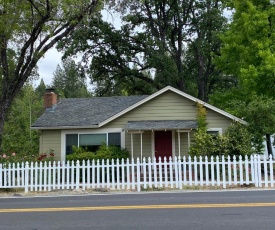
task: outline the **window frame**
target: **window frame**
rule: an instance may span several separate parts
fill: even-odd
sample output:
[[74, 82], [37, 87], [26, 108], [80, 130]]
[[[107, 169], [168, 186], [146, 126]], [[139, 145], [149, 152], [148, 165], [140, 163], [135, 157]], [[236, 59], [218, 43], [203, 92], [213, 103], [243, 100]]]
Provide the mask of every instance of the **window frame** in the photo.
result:
[[[213, 131], [214, 132], [218, 132], [219, 135], [223, 134], [222, 133], [222, 128], [209, 128], [208, 127], [207, 132], [212, 132]], [[210, 135], [211, 135], [211, 134], [210, 133]]]
[[120, 133], [120, 144], [121, 148], [125, 148], [125, 131], [121, 128], [109, 128], [111, 129], [107, 129], [91, 130], [92, 129], [86, 130], [81, 129], [71, 130], [61, 130], [61, 161], [65, 161], [66, 159], [66, 135], [69, 134], [77, 134], [78, 136], [78, 147], [79, 145], [79, 135], [82, 134], [106, 134], [107, 146], [108, 144], [108, 133]]

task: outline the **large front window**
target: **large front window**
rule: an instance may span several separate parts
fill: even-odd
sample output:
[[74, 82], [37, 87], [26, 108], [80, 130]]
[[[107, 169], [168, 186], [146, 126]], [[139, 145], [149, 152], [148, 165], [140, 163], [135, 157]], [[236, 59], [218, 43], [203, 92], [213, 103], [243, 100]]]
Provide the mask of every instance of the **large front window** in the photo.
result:
[[111, 145], [121, 147], [121, 133], [95, 133], [93, 134], [66, 134], [66, 154], [71, 154], [73, 151], [73, 146], [80, 147], [81, 147], [88, 151], [92, 152], [96, 152], [102, 144], [106, 144], [109, 146]]
[[79, 134], [79, 147], [81, 147], [91, 152], [94, 152], [98, 150], [99, 146], [103, 144], [107, 144], [107, 134]]

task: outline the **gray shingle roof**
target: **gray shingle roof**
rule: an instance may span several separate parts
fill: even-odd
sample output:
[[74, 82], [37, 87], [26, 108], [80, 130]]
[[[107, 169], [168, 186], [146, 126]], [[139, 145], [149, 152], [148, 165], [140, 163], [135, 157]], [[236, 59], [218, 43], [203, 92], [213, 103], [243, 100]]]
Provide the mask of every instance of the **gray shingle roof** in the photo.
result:
[[125, 126], [125, 130], [159, 130], [168, 129], [166, 130], [173, 129], [189, 129], [196, 128], [198, 127], [197, 122], [196, 120], [152, 120], [150, 121], [129, 121]]
[[142, 96], [125, 96], [105, 97], [83, 98], [73, 98], [61, 99], [53, 111], [47, 111], [39, 118], [35, 121], [32, 127], [47, 127], [78, 126], [88, 126], [90, 127], [95, 126], [118, 113], [140, 101], [147, 97], [147, 94]]

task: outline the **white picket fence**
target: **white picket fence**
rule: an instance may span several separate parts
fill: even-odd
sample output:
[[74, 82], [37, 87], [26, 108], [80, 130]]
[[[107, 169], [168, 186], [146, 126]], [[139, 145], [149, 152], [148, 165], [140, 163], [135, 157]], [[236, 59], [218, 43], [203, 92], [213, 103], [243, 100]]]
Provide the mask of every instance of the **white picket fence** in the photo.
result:
[[93, 189], [104, 188], [118, 190], [135, 190], [139, 191], [149, 188], [160, 188], [183, 189], [187, 186], [219, 186], [226, 189], [228, 186], [249, 185], [257, 187], [274, 187], [274, 172], [273, 165], [275, 162], [271, 157], [261, 157], [257, 156], [245, 157], [245, 159], [233, 157], [233, 159], [221, 157], [202, 158], [202, 157], [192, 159], [184, 157], [178, 157], [156, 161], [156, 159], [146, 158], [142, 159], [141, 163], [139, 159], [133, 160], [119, 160], [71, 162], [51, 162], [7, 164], [0, 164], [0, 188], [25, 188], [25, 192], [32, 191], [49, 191], [59, 189]]

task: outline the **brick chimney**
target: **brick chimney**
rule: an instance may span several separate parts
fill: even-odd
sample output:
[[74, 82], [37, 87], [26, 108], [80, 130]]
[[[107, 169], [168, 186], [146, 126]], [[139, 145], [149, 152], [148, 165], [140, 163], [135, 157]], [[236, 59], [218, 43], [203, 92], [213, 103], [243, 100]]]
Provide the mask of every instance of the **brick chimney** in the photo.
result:
[[54, 109], [54, 107], [57, 103], [57, 94], [54, 93], [54, 89], [52, 88], [48, 88], [50, 89], [46, 89], [46, 91], [44, 95], [44, 109], [47, 110], [49, 109], [50, 110]]

